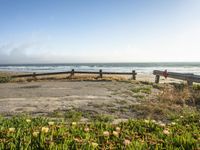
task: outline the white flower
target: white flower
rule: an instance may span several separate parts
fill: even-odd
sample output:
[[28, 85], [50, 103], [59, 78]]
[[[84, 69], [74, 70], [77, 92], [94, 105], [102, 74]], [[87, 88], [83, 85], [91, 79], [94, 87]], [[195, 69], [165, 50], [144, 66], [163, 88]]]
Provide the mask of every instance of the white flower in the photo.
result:
[[9, 128], [9, 132], [15, 132], [15, 128]]
[[123, 143], [124, 143], [125, 146], [129, 145], [130, 143], [131, 145], [131, 141], [127, 139], [125, 139]]
[[160, 121], [157, 123], [157, 124], [162, 127], [165, 127], [166, 125], [166, 124]]
[[78, 124], [76, 122], [72, 122], [73, 127], [74, 126]]
[[87, 127], [85, 128], [84, 129], [85, 132], [89, 132], [90, 129]]
[[26, 122], [29, 123], [32, 121], [30, 119], [26, 119]]
[[33, 136], [36, 137], [37, 137], [39, 133], [40, 132], [36, 131], [34, 133], [33, 131]]
[[47, 123], [52, 126], [53, 124], [54, 126], [54, 122], [51, 121]]
[[183, 118], [183, 116], [180, 116], [180, 118]]
[[156, 121], [155, 120], [151, 120], [152, 123], [156, 123]]
[[149, 123], [151, 121], [147, 120], [144, 120], [145, 123]]
[[120, 127], [117, 127], [115, 128], [117, 132], [120, 132], [121, 131]]
[[175, 122], [171, 122], [171, 125], [176, 125], [176, 123]]
[[94, 142], [91, 143], [91, 144], [93, 147], [94, 148], [98, 147], [98, 144]]
[[170, 134], [169, 130], [165, 129], [164, 128], [163, 132], [165, 135], [169, 135]]
[[119, 136], [119, 132], [115, 131], [113, 131], [113, 135], [117, 137]]
[[42, 127], [41, 130], [42, 132], [47, 133], [49, 130], [49, 128], [47, 127]]
[[111, 134], [107, 131], [104, 131], [103, 134], [105, 136], [109, 136]]

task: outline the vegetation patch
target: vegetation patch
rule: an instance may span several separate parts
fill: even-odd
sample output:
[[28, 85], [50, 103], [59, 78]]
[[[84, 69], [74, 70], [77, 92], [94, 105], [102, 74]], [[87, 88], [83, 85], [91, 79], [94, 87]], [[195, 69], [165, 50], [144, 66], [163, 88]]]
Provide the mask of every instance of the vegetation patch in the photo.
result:
[[66, 149], [86, 149], [90, 150], [99, 149], [127, 149], [133, 150], [156, 149], [198, 149], [200, 145], [200, 124], [199, 120], [200, 116], [192, 114], [188, 116], [179, 116], [167, 124], [153, 120], [131, 120], [114, 125], [109, 123], [100, 122], [84, 123], [86, 124], [75, 122], [70, 123], [66, 122], [55, 122], [46, 118], [32, 118], [26, 117], [0, 118], [0, 149], [7, 149], [11, 150], [18, 149], [30, 149], [34, 150], [43, 149], [55, 149], [59, 150]]
[[92, 117], [94, 118], [90, 119], [96, 122], [110, 122], [114, 121], [114, 116], [105, 114], [99, 114], [101, 115], [96, 115]]
[[151, 94], [151, 87], [150, 86], [146, 86], [144, 87], [137, 87], [130, 90], [135, 93], [140, 93]]
[[197, 91], [200, 91], [200, 84], [193, 84], [193, 89]]
[[0, 78], [0, 83], [7, 83], [11, 81], [11, 77], [7, 76], [5, 76], [1, 75]]
[[71, 122], [75, 121], [79, 121], [80, 120], [82, 116], [82, 112], [71, 110], [69, 111], [68, 111], [64, 113], [64, 117], [67, 121]]

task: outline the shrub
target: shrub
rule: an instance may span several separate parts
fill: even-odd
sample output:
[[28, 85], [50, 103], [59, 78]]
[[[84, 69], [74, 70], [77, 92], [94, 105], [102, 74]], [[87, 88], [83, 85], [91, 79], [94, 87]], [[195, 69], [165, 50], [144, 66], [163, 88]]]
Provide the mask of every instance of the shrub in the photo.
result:
[[0, 76], [0, 83], [5, 83], [10, 82], [11, 78], [8, 76]]

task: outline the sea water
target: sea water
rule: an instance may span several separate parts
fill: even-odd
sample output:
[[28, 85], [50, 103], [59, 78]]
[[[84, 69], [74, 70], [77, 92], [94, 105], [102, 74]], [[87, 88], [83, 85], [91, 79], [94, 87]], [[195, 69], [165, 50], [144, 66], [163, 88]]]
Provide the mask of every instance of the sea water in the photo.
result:
[[189, 73], [193, 73], [199, 75], [200, 75], [200, 62], [198, 63], [188, 63], [184, 62], [180, 63], [168, 63], [170, 62], [165, 63], [161, 62], [163, 63], [76, 63], [56, 64], [6, 64], [0, 64], [0, 71], [4, 71], [23, 72], [54, 72], [65, 71], [69, 71], [73, 69], [80, 71], [97, 71], [101, 69], [106, 72], [106, 71], [119, 72], [130, 72], [135, 69], [137, 73], [150, 74], [152, 74], [153, 70], [166, 70], [172, 72]]

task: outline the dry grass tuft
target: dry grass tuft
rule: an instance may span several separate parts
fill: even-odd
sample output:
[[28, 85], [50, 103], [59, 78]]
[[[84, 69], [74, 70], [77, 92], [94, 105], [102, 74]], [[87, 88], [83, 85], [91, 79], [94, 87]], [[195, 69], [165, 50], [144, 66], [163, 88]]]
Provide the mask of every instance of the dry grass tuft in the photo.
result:
[[159, 101], [170, 104], [174, 104], [183, 105], [187, 103], [191, 100], [192, 94], [190, 91], [189, 87], [185, 86], [180, 88], [178, 88], [174, 86], [165, 86], [158, 96]]
[[11, 81], [14, 82], [31, 82], [38, 81], [36, 82], [43, 81], [60, 80], [75, 81], [130, 81], [130, 76], [129, 78], [127, 77], [120, 76], [114, 75], [116, 76], [111, 75], [103, 76], [103, 78], [100, 78], [96, 75], [85, 75], [79, 74], [74, 76], [64, 75], [54, 75], [44, 76], [33, 78], [32, 77], [26, 78], [16, 78]]

